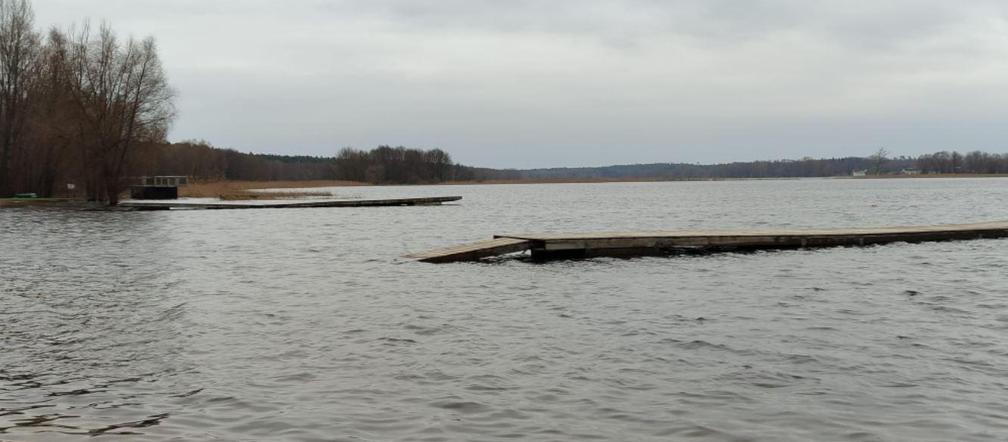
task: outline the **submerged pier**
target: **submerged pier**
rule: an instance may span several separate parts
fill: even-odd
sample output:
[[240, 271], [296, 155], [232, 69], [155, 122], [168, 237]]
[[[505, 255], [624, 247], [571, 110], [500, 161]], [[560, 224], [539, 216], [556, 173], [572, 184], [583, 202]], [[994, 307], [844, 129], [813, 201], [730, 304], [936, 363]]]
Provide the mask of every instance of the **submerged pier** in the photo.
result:
[[476, 261], [485, 258], [530, 251], [534, 260], [569, 259], [603, 257], [659, 256], [686, 253], [698, 253], [875, 245], [902, 242], [924, 242], [1008, 237], [1008, 221], [999, 222], [930, 226], [819, 229], [704, 230], [635, 232], [516, 234], [495, 235], [494, 239], [424, 252], [407, 256], [422, 262], [442, 263]]
[[120, 203], [119, 207], [140, 210], [200, 209], [205, 210], [303, 208], [359, 207], [378, 207], [401, 206], [436, 205], [462, 200], [462, 196], [443, 196], [437, 197], [382, 199], [309, 200], [287, 201], [271, 201], [231, 202], [226, 201], [196, 202], [181, 200], [155, 201], [127, 201]]

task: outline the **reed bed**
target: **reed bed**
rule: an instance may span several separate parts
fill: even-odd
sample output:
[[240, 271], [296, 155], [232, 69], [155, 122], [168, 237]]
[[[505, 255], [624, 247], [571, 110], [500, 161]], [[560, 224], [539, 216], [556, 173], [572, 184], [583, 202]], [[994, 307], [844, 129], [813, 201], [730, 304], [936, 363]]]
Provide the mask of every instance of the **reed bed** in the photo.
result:
[[193, 198], [219, 198], [223, 200], [265, 200], [322, 197], [332, 196], [332, 192], [305, 190], [285, 190], [265, 191], [261, 189], [306, 189], [324, 187], [342, 187], [367, 185], [363, 183], [348, 181], [317, 181], [222, 181], [196, 182], [179, 188], [179, 196]]

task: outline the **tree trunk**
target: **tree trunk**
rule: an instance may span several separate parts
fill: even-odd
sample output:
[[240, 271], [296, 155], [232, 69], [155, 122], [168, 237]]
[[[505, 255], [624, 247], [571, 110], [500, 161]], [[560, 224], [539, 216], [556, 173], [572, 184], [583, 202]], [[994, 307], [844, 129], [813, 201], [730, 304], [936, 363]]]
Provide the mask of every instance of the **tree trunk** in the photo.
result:
[[105, 189], [108, 206], [117, 206], [119, 202], [119, 194], [122, 192], [120, 178], [111, 174], [106, 174], [105, 179]]
[[0, 150], [0, 197], [4, 197], [9, 195], [8, 187], [9, 176], [8, 172], [9, 152], [9, 146], [3, 146]]

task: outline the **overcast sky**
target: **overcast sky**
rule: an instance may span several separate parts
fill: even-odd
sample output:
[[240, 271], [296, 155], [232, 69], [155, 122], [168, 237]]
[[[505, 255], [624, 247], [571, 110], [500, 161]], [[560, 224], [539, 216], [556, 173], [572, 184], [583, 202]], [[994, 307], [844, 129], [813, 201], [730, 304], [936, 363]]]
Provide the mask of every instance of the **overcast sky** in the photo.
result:
[[368, 148], [381, 144], [444, 148], [459, 162], [492, 167], [570, 166], [646, 162], [708, 162], [869, 154], [883, 146], [895, 154], [915, 154], [945, 149], [1008, 151], [1008, 2], [1001, 0], [848, 0], [826, 1], [792, 0], [343, 0], [34, 0], [39, 27], [107, 19], [122, 35], [155, 36], [177, 97], [178, 117], [170, 134], [171, 140], [204, 139], [218, 146], [258, 152], [331, 155], [344, 146]]

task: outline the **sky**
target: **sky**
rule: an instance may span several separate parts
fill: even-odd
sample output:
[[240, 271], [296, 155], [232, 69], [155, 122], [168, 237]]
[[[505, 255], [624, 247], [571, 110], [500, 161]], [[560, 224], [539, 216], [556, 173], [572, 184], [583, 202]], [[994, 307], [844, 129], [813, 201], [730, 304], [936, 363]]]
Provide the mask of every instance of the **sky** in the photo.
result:
[[912, 155], [949, 149], [1008, 152], [1008, 2], [1001, 0], [367, 0], [33, 0], [38, 27], [65, 26], [85, 20], [109, 22], [122, 36], [155, 37], [176, 98], [177, 117], [168, 137], [173, 141], [202, 139], [220, 147], [263, 153], [333, 155], [342, 147], [371, 148], [382, 144], [445, 149], [460, 163], [491, 167], [549, 167], [661, 162], [704, 163], [806, 157], [867, 156], [883, 147], [894, 155]]

